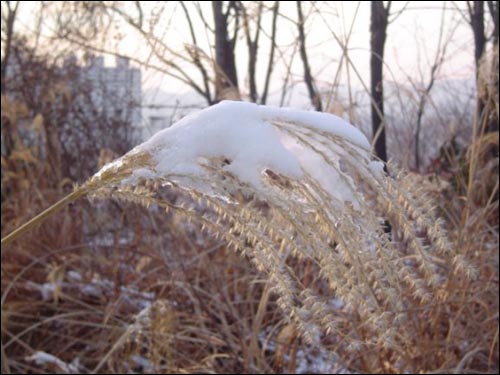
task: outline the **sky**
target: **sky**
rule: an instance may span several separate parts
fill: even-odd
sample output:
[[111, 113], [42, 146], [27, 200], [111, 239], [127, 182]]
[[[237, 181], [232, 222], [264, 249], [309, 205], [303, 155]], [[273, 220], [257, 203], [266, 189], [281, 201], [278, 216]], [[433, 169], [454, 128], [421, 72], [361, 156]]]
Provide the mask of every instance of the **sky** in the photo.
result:
[[[393, 2], [392, 11], [394, 20], [389, 24], [385, 55], [385, 80], [400, 83], [426, 81], [439, 44], [439, 35], [442, 30], [442, 42], [447, 45], [446, 58], [439, 75], [439, 79], [470, 79], [474, 73], [472, 32], [457, 10], [461, 3], [432, 1], [406, 2]], [[339, 83], [361, 88], [369, 84], [369, 31], [370, 3], [346, 1], [330, 2], [304, 2], [308, 51], [313, 73], [320, 86], [332, 85], [340, 68]], [[178, 2], [144, 2], [143, 7], [145, 15], [154, 12], [162, 13], [154, 27], [154, 33], [174, 51], [184, 55], [186, 44], [192, 43], [186, 20]], [[296, 50], [297, 29], [294, 23], [296, 16], [296, 2], [281, 2], [277, 38], [279, 47], [271, 91], [281, 91], [283, 80], [292, 51]], [[147, 61], [154, 65], [165, 67], [152, 56], [145, 42], [137, 33], [122, 23], [110, 31], [115, 36], [107, 41], [106, 49], [111, 50]], [[159, 88], [164, 91], [185, 94], [192, 90], [186, 85], [152, 69], [143, 68], [143, 86], [145, 90]], [[186, 2], [192, 16], [194, 28], [201, 48], [210, 56], [212, 38], [191, 2]], [[26, 32], [34, 32], [38, 2], [23, 2], [21, 6], [20, 29]], [[240, 82], [245, 82], [247, 65], [246, 43], [240, 31], [236, 54]], [[263, 34], [257, 71], [259, 79], [257, 85], [262, 88], [269, 47], [269, 39]], [[303, 72], [301, 62], [297, 53], [290, 69], [294, 81], [301, 81]], [[48, 16], [42, 20], [42, 36], [48, 39], [55, 29]], [[351, 62], [347, 71], [345, 61], [341, 65], [342, 49], [341, 44], [345, 44], [348, 37], [348, 55]], [[210, 2], [201, 2], [201, 12], [210, 23], [212, 16]], [[267, 14], [263, 21], [263, 30], [270, 30], [271, 15]], [[131, 13], [136, 11], [130, 1], [121, 8]], [[186, 71], [193, 75], [199, 74], [192, 67], [186, 66]], [[107, 58], [107, 63], [112, 64], [111, 58]]]
[[[438, 47], [438, 38], [442, 18], [444, 19], [443, 40], [449, 40], [447, 59], [440, 76], [449, 79], [469, 78], [473, 73], [473, 39], [469, 27], [462, 22], [456, 27], [458, 14], [450, 3], [436, 2], [418, 2], [418, 6], [410, 5], [389, 25], [386, 49], [386, 80], [403, 81], [410, 76], [418, 80], [421, 71], [425, 76], [431, 65]], [[306, 23], [308, 50], [313, 71], [320, 81], [330, 82], [334, 79], [342, 53], [339, 43], [335, 41], [335, 36], [343, 43], [352, 28], [348, 46], [350, 59], [363, 81], [367, 84], [369, 77], [369, 27], [370, 9], [369, 2], [319, 2], [317, 8], [321, 10], [318, 15], [311, 7], [304, 6], [306, 13], [308, 8], [311, 12]], [[297, 33], [296, 26], [288, 18], [294, 20], [296, 16], [296, 8], [294, 2], [282, 2], [280, 6], [281, 18], [278, 25], [278, 38], [284, 52], [289, 54], [295, 44]], [[172, 19], [171, 28], [172, 35], [170, 45], [180, 50], [184, 42], [190, 42], [183, 16]], [[237, 52], [238, 59], [237, 64], [242, 77], [246, 66], [246, 42], [241, 38]], [[199, 41], [204, 44], [203, 49], [208, 52], [207, 34], [203, 25], [198, 21], [195, 26]], [[292, 70], [299, 78], [302, 73], [302, 66], [297, 56]], [[395, 2], [392, 12], [397, 13], [406, 2]], [[266, 55], [262, 57], [262, 62], [267, 61], [268, 43], [263, 42], [262, 49]], [[282, 70], [276, 72], [277, 76], [283, 75], [285, 68], [281, 65], [276, 66]], [[209, 4], [204, 4], [205, 14], [210, 15]], [[270, 17], [264, 21], [264, 27], [269, 29]], [[343, 73], [341, 79], [343, 83], [347, 83], [347, 74]], [[260, 73], [264, 74], [265, 64], [259, 64]], [[145, 86], [155, 86], [154, 78], [151, 82], [145, 82]], [[351, 72], [351, 78], [356, 83], [356, 72]], [[443, 4], [446, 9], [443, 17]], [[129, 48], [133, 48], [133, 44], [128, 44]], [[449, 36], [453, 29], [453, 36]]]
[[[472, 31], [457, 9], [465, 6], [465, 2], [420, 1], [416, 2], [393, 2], [391, 22], [388, 28], [384, 68], [386, 115], [402, 129], [412, 122], [412, 114], [418, 99], [418, 88], [427, 86], [431, 68], [439, 46], [446, 46], [445, 59], [431, 94], [434, 104], [429, 104], [426, 113], [430, 117], [439, 115], [441, 134], [439, 138], [434, 127], [428, 143], [440, 144], [452, 133], [449, 117], [437, 113], [443, 108], [453, 109], [456, 116], [461, 116], [474, 96], [474, 45]], [[369, 80], [370, 2], [303, 2], [307, 48], [313, 75], [325, 98], [323, 107], [355, 124], [370, 135], [368, 90]], [[103, 49], [123, 54], [161, 68], [162, 72], [142, 65], [143, 113], [144, 119], [151, 115], [147, 110], [174, 121], [195, 108], [206, 107], [206, 101], [191, 88], [165, 74], [166, 65], [151, 54], [151, 49], [140, 35], [122, 22], [115, 22]], [[297, 50], [296, 2], [281, 2], [277, 39], [278, 46], [268, 104], [312, 109], [303, 81], [303, 67], [298, 53], [290, 65], [292, 53]], [[171, 51], [164, 54], [167, 59], [173, 58], [182, 65], [189, 76], [199, 78], [199, 72], [191, 66], [182, 63], [175, 55], [186, 56], [186, 47], [192, 43], [186, 18], [178, 2], [142, 2], [144, 14], [159, 14], [152, 27], [153, 33]], [[207, 30], [192, 2], [186, 2], [191, 15], [199, 46], [207, 56], [211, 58], [213, 40], [211, 32]], [[267, 34], [270, 30], [271, 16], [269, 12], [264, 15], [262, 40], [257, 68], [257, 87], [262, 90], [270, 45]], [[56, 31], [49, 13], [40, 20], [40, 46], [52, 54], [65, 47], [62, 42], [50, 38]], [[240, 86], [244, 98], [248, 94], [247, 49], [244, 33], [240, 31], [236, 52]], [[34, 35], [37, 30], [37, 2], [23, 2], [20, 6], [19, 31]], [[213, 13], [209, 2], [200, 2], [200, 11], [210, 25]], [[401, 152], [410, 152], [411, 139], [401, 138]], [[135, 12], [134, 2], [122, 2], [122, 11]], [[284, 89], [283, 84], [289, 66], [292, 82]], [[350, 64], [345, 63], [342, 46], [346, 46], [346, 41]], [[114, 57], [107, 56], [107, 64], [112, 66]], [[255, 6], [255, 2], [244, 2], [249, 7]], [[151, 23], [145, 17], [146, 26]], [[411, 129], [405, 134], [413, 134]]]

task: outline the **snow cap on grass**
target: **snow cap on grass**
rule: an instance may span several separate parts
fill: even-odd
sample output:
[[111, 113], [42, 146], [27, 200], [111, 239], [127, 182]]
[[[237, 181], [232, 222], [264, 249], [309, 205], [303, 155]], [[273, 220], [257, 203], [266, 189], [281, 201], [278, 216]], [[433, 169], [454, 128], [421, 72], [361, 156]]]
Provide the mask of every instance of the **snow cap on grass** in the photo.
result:
[[[258, 190], [265, 188], [263, 173], [266, 169], [292, 179], [301, 179], [306, 175], [314, 178], [329, 195], [341, 201], [356, 201], [342, 171], [344, 158], [355, 150], [359, 159], [368, 165], [370, 161], [369, 142], [360, 131], [340, 118], [330, 114], [286, 108], [278, 108], [243, 102], [223, 101], [223, 102], [187, 116], [170, 127], [159, 132], [150, 139], [135, 148], [124, 157], [145, 154], [150, 155], [150, 163], [135, 169], [123, 183], [132, 184], [141, 178], [147, 179], [162, 178], [176, 183], [197, 180], [206, 182], [211, 180], [210, 168], [205, 167], [215, 160], [219, 160], [218, 167], [236, 177], [240, 182]], [[96, 176], [108, 170], [121, 165], [123, 161], [119, 159], [110, 165], [104, 167]], [[325, 136], [335, 136], [339, 143], [327, 142]], [[305, 143], [296, 138], [295, 133], [309, 140], [311, 144]], [[329, 163], [334, 163], [338, 168], [333, 168]], [[349, 144], [349, 151], [344, 150]]]

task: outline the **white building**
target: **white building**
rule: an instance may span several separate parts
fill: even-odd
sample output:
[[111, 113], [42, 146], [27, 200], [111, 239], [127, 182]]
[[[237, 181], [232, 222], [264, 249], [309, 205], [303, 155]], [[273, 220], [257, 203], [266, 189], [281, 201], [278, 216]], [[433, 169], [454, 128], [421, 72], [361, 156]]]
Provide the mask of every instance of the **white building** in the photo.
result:
[[136, 127], [140, 126], [142, 121], [141, 110], [141, 101], [142, 97], [141, 86], [141, 73], [140, 69], [131, 67], [127, 58], [117, 57], [115, 66], [105, 66], [103, 56], [94, 56], [88, 59], [87, 64], [79, 69], [78, 76], [78, 82], [84, 86], [81, 91], [85, 94], [90, 96], [93, 109], [98, 111], [106, 117], [112, 119], [125, 121]]

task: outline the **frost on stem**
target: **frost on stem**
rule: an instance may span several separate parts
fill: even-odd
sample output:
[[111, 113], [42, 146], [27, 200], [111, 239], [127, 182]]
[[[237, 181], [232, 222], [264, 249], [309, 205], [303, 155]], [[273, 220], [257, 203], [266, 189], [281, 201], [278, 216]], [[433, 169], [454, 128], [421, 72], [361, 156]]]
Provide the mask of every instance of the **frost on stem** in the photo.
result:
[[[329, 332], [336, 329], [337, 312], [328, 301], [342, 299], [344, 310], [366, 323], [362, 331], [376, 333], [381, 341], [387, 335], [388, 318], [395, 316], [391, 338], [385, 345], [411, 345], [412, 338], [405, 333], [405, 313], [411, 305], [427, 303], [443, 287], [441, 281], [450, 267], [442, 267], [439, 257], [452, 249], [440, 221], [435, 218], [430, 202], [421, 202], [405, 179], [393, 179], [384, 175], [382, 163], [372, 160], [369, 143], [360, 130], [331, 114], [262, 106], [241, 102], [225, 101], [187, 117], [157, 134], [116, 161], [107, 165], [87, 182], [87, 187], [97, 197], [114, 197], [173, 210], [191, 222], [198, 222], [202, 229], [226, 241], [229, 246], [250, 257], [260, 271], [266, 273], [279, 298], [278, 303], [301, 328], [314, 324]], [[318, 270], [318, 282], [330, 289], [329, 295], [310, 285], [306, 287], [292, 259], [308, 259]], [[161, 192], [165, 189], [177, 191], [185, 201], [175, 205], [165, 199]], [[385, 219], [390, 220], [399, 241], [390, 240], [382, 227]]]

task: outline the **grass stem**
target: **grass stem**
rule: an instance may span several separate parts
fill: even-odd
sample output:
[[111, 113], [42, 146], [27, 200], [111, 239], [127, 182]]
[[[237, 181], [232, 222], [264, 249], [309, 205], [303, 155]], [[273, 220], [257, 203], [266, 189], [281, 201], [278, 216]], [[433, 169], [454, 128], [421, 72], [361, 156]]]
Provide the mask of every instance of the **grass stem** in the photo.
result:
[[87, 194], [88, 190], [84, 188], [80, 188], [75, 190], [39, 214], [12, 232], [1, 239], [1, 247], [6, 246], [23, 234], [36, 226], [40, 224], [48, 218], [69, 204], [75, 201], [81, 197]]

